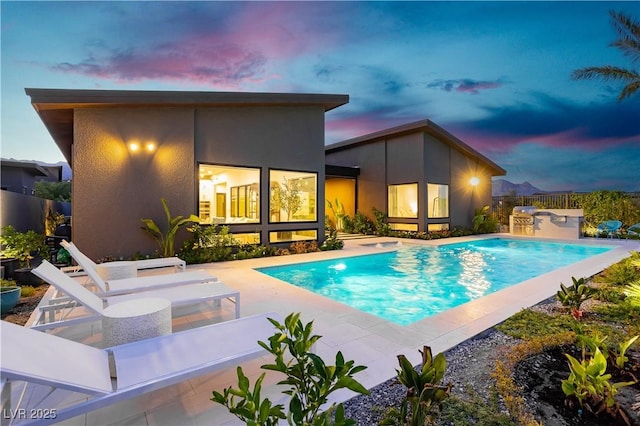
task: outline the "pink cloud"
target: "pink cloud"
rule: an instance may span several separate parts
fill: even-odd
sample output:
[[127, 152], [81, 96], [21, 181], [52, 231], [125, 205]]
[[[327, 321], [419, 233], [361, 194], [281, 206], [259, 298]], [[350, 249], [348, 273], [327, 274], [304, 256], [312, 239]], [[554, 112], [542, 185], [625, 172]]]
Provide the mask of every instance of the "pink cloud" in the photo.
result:
[[[263, 80], [266, 65], [270, 61], [292, 58], [310, 52], [316, 53], [334, 42], [337, 35], [323, 32], [322, 16], [314, 16], [320, 13], [318, 4], [309, 3], [270, 2], [266, 3], [255, 3], [250, 7], [240, 8], [224, 18], [224, 25], [196, 28], [185, 34], [176, 31], [171, 41], [133, 48], [108, 50], [101, 46], [95, 53], [92, 45], [86, 59], [79, 62], [66, 62], [51, 66], [53, 70], [125, 82], [135, 82], [145, 80], [163, 80], [195, 83], [232, 89], [241, 88], [243, 83], [255, 83]], [[326, 7], [322, 12], [326, 19]], [[272, 73], [266, 78], [274, 78]]]

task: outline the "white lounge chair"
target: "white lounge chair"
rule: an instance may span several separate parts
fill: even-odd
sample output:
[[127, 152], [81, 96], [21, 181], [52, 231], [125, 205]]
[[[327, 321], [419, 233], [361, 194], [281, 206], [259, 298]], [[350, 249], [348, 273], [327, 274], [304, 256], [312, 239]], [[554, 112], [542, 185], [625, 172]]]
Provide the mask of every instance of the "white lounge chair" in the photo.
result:
[[[165, 257], [163, 258], [158, 258], [144, 259], [132, 261], [138, 270], [163, 268], [168, 267], [172, 267], [178, 271], [186, 271], [186, 262], [178, 257]], [[77, 250], [80, 254], [81, 252], [75, 244], [66, 240], [62, 240], [59, 244], [71, 253], [71, 250]], [[92, 263], [95, 268], [95, 263], [87, 257], [87, 260]]]
[[141, 291], [156, 290], [163, 287], [169, 287], [199, 283], [205, 283], [217, 281], [216, 277], [204, 271], [193, 271], [149, 276], [112, 280], [106, 281], [101, 278], [97, 271], [95, 263], [78, 249], [74, 244], [63, 241], [61, 244], [66, 248], [77, 263], [81, 266], [98, 289], [97, 293], [101, 296], [111, 296], [121, 294], [136, 293]]
[[[33, 418], [27, 418], [25, 423], [20, 418], [20, 424], [46, 424], [62, 421], [94, 410], [224, 368], [233, 366], [267, 352], [256, 341], [266, 341], [276, 330], [267, 318], [282, 319], [273, 312], [224, 322], [104, 349], [99, 349], [53, 335], [39, 332], [1, 320], [1, 365], [3, 424], [11, 413], [54, 413], [55, 419]], [[46, 399], [40, 402], [38, 407], [12, 407], [10, 385], [15, 381], [54, 388], [59, 392], [73, 391], [88, 395], [89, 399], [82, 399], [75, 405], [62, 408], [49, 406]], [[108, 357], [113, 356], [117, 377], [111, 380]]]
[[[228, 287], [219, 281], [203, 284], [194, 284], [175, 287], [168, 287], [131, 294], [106, 297], [102, 298], [92, 292], [45, 260], [38, 267], [33, 269], [32, 272], [67, 295], [74, 302], [70, 305], [66, 303], [61, 303], [39, 308], [39, 316], [32, 328], [41, 330], [71, 325], [76, 323], [100, 320], [105, 303], [109, 305], [125, 301], [152, 297], [170, 300], [172, 308], [212, 301], [218, 304], [223, 298], [235, 303], [235, 318], [240, 318], [240, 296], [239, 292]], [[83, 306], [90, 314], [72, 318], [67, 318], [71, 310], [78, 305]], [[65, 316], [56, 319], [56, 312], [66, 311]]]

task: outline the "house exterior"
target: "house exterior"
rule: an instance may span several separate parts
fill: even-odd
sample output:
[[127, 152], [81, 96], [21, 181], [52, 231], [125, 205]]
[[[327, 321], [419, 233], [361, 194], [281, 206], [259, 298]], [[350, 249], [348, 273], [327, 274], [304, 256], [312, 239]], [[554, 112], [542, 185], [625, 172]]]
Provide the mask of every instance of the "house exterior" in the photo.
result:
[[[430, 120], [423, 120], [324, 147], [325, 112], [348, 103], [348, 94], [318, 94], [26, 89], [26, 94], [73, 170], [72, 198], [73, 240], [92, 259], [152, 253], [158, 248], [155, 241], [141, 229], [141, 218], [151, 218], [164, 229], [166, 220], [160, 199], [166, 199], [172, 216], [197, 214], [202, 225], [227, 225], [236, 238], [245, 243], [286, 244], [297, 241], [324, 240], [326, 201], [339, 200], [351, 217], [358, 211], [372, 217], [372, 207], [387, 212], [392, 229], [418, 231], [446, 230], [458, 225], [470, 228], [475, 209], [491, 203], [491, 177], [506, 174], [503, 169]], [[176, 249], [189, 234], [182, 230], [176, 241]]]
[[0, 167], [1, 173], [0, 180], [2, 190], [19, 193], [25, 195], [35, 195], [35, 185], [37, 181], [59, 182], [62, 178], [62, 166], [50, 166], [42, 165], [32, 161], [21, 161], [10, 159], [0, 159]]
[[471, 228], [475, 209], [492, 204], [491, 177], [506, 174], [505, 170], [430, 120], [422, 120], [330, 145], [325, 148], [327, 171], [332, 167], [359, 171], [349, 176], [339, 173], [327, 174], [326, 195], [329, 201], [339, 200], [347, 214], [353, 215], [357, 210], [372, 218], [372, 208], [386, 212], [391, 229], [411, 231], [432, 231], [452, 229], [456, 226]]
[[[324, 235], [325, 194], [323, 185], [325, 178], [324, 143], [325, 112], [348, 103], [348, 95], [332, 94], [305, 94], [30, 89], [25, 89], [34, 107], [73, 170], [72, 198], [73, 240], [90, 258], [97, 259], [106, 256], [130, 256], [136, 253], [153, 253], [157, 247], [155, 241], [140, 228], [142, 218], [152, 218], [163, 228], [166, 221], [160, 200], [167, 199], [172, 216], [197, 214], [203, 224], [226, 224], [241, 241], [273, 244], [304, 240], [322, 240]], [[177, 240], [176, 247], [189, 235], [184, 230]]]

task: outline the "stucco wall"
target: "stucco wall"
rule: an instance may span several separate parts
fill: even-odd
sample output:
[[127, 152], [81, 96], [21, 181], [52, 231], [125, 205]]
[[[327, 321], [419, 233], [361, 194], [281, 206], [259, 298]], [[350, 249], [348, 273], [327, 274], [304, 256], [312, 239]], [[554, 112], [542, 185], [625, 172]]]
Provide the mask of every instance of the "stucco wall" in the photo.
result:
[[[160, 199], [166, 198], [173, 216], [193, 214], [195, 204], [193, 130], [194, 110], [190, 108], [98, 108], [75, 110], [73, 158], [73, 240], [89, 257], [96, 259], [106, 256], [130, 256], [136, 253], [152, 253], [158, 248], [155, 240], [140, 229], [142, 218], [151, 218], [163, 226], [166, 221]], [[132, 141], [156, 143], [156, 150], [152, 153], [144, 152], [132, 153], [126, 145]], [[186, 236], [185, 232], [178, 238], [177, 247]]]
[[326, 154], [326, 163], [331, 165], [351, 167], [356, 166], [360, 166], [360, 173], [357, 179], [357, 194], [356, 209], [369, 217], [372, 217], [372, 206], [380, 210], [386, 211], [387, 207], [386, 166], [386, 149], [385, 145], [382, 141], [381, 143], [373, 143]]
[[[324, 237], [325, 196], [324, 179], [324, 110], [323, 106], [257, 107], [223, 107], [201, 108], [196, 111], [195, 152], [195, 161], [201, 163], [238, 166], [261, 167], [261, 224], [234, 225], [232, 231], [241, 232], [250, 232], [261, 231], [263, 244], [268, 242], [268, 231], [296, 229], [318, 229], [318, 236], [321, 241]], [[275, 224], [268, 225], [269, 201], [269, 169], [317, 172], [317, 221]]]
[[[358, 191], [357, 209], [372, 218], [372, 206], [387, 212], [387, 185], [418, 182], [418, 202], [419, 210], [418, 219], [402, 218], [390, 218], [391, 223], [417, 223], [421, 231], [426, 229], [426, 223], [449, 223], [451, 228], [457, 225], [471, 228], [475, 209], [491, 203], [491, 174], [488, 168], [475, 159], [468, 156], [448, 143], [442, 141], [427, 133], [421, 131], [353, 146], [342, 150], [326, 153], [327, 164], [346, 166], [359, 166], [361, 174], [358, 178]], [[446, 219], [427, 219], [427, 183], [445, 184], [449, 185], [450, 217]], [[470, 178], [476, 176], [480, 183], [474, 187], [470, 184]]]

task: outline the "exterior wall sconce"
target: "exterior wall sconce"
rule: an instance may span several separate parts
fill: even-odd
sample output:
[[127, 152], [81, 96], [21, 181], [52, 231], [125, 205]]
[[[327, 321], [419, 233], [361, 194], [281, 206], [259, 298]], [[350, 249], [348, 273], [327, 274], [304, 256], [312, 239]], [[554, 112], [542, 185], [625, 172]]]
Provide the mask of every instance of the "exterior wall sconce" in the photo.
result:
[[469, 182], [474, 187], [478, 185], [480, 181], [479, 178], [474, 176], [474, 177], [471, 178]]
[[138, 142], [131, 142], [129, 143], [128, 144], [128, 148], [130, 152], [135, 153], [142, 151], [144, 149], [146, 152], [151, 153], [155, 151], [156, 149], [156, 145], [152, 142], [148, 142], [144, 144], [142, 144]]

